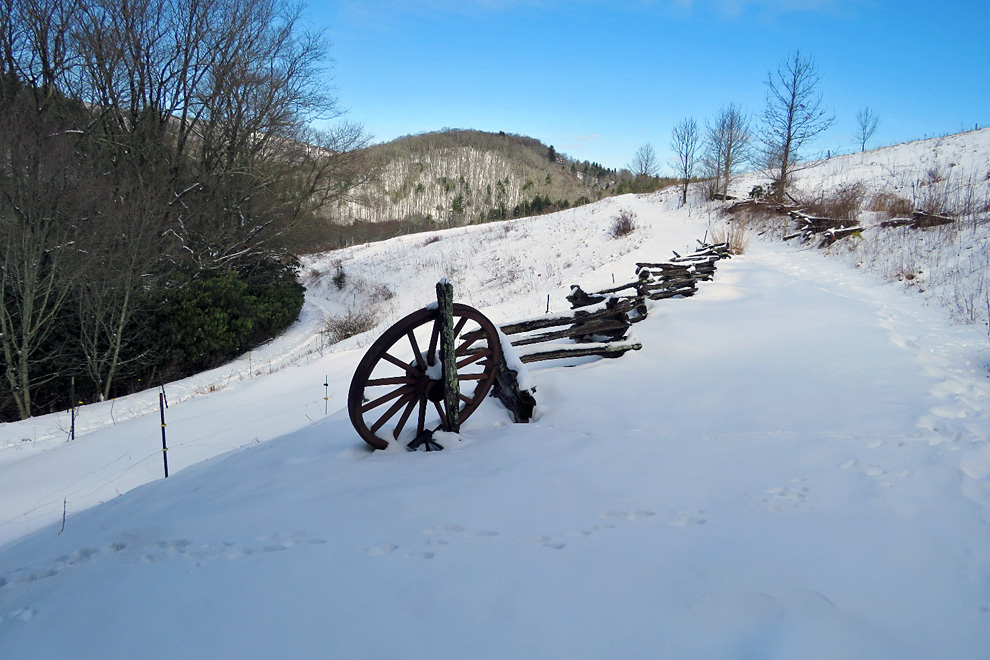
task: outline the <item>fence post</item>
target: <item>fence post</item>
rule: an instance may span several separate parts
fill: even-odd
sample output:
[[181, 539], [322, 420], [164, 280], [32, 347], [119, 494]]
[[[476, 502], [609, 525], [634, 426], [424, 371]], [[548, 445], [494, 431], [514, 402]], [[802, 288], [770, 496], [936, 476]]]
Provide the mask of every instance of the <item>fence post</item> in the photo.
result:
[[436, 284], [440, 329], [440, 355], [442, 366], [442, 374], [444, 381], [444, 393], [445, 407], [447, 412], [444, 427], [444, 431], [459, 433], [459, 425], [460, 392], [456, 366], [456, 352], [453, 322], [453, 285], [445, 278]]
[[163, 452], [164, 475], [167, 480], [169, 474], [168, 470], [167, 453], [166, 433], [165, 410], [165, 403], [164, 392], [159, 392], [159, 398], [161, 421], [161, 429]]
[[71, 379], [70, 392], [70, 413], [71, 411], [70, 420], [70, 441], [75, 441], [75, 430], [76, 408], [76, 400], [74, 379], [74, 375]]

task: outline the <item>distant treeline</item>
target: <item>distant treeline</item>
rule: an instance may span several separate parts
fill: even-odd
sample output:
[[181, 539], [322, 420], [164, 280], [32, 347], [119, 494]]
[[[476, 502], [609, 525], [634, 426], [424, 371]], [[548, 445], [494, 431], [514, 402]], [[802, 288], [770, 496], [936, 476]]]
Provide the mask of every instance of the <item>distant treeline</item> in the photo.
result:
[[313, 241], [320, 247], [348, 244], [368, 234], [368, 225], [382, 223], [412, 229], [431, 229], [542, 214], [582, 205], [616, 194], [652, 192], [675, 180], [633, 174], [625, 170], [613, 170], [591, 162], [578, 162], [533, 138], [506, 133], [446, 129], [442, 131], [406, 137], [366, 149], [366, 162], [375, 164], [375, 175], [332, 208], [330, 215], [335, 224], [325, 227], [325, 239]]

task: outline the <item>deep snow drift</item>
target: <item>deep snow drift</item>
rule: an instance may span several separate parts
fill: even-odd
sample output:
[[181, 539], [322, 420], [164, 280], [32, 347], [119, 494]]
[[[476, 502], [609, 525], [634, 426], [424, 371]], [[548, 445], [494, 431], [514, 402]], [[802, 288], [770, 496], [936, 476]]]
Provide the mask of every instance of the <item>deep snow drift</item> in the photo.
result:
[[[990, 648], [990, 389], [987, 335], [980, 326], [953, 325], [943, 310], [813, 250], [754, 239], [745, 255], [721, 262], [716, 276], [692, 299], [658, 301], [635, 330], [644, 348], [620, 359], [533, 368], [539, 406], [534, 423], [514, 426], [496, 400], [487, 400], [440, 453], [369, 452], [342, 410], [350, 376], [368, 344], [392, 321], [430, 302], [437, 279], [449, 277], [459, 299], [482, 310], [497, 323], [525, 318], [564, 309], [568, 284], [594, 289], [632, 278], [634, 262], [659, 260], [692, 248], [713, 215], [701, 202], [679, 210], [675, 193], [613, 199], [551, 216], [413, 236], [325, 255], [308, 263], [310, 286], [304, 317], [286, 336], [224, 368], [167, 387], [170, 478], [162, 481], [157, 391], [82, 409], [78, 440], [66, 443], [64, 414], [0, 427], [0, 658], [348, 657], [353, 658], [984, 658]], [[316, 333], [322, 319], [371, 302], [381, 309], [380, 328], [327, 348]], [[636, 213], [638, 230], [616, 241], [607, 232], [620, 207]], [[348, 277], [342, 292], [329, 281], [339, 259]], [[905, 158], [920, 161], [929, 144], [917, 142]]]

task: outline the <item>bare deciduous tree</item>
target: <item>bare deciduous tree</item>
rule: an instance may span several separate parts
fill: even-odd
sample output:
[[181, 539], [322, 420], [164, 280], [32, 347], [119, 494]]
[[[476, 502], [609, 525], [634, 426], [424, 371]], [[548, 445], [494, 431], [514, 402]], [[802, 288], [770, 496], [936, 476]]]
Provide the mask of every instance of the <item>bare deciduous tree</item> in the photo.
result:
[[684, 119], [673, 127], [671, 141], [671, 148], [674, 153], [676, 175], [683, 180], [681, 200], [682, 205], [687, 203], [688, 187], [698, 161], [701, 138], [699, 127], [694, 117]]
[[[310, 217], [345, 194], [362, 173], [352, 152], [368, 141], [359, 125], [343, 124], [317, 134], [307, 127], [313, 119], [332, 121], [342, 115], [322, 73], [328, 46], [322, 34], [306, 30], [295, 0], [0, 0], [0, 303], [0, 415], [32, 415], [38, 388], [69, 373], [52, 366], [72, 352], [76, 374], [89, 373], [92, 396], [108, 396], [124, 365], [142, 355], [129, 335], [157, 278], [178, 268], [244, 272], [284, 254], [283, 238], [301, 217]], [[43, 407], [66, 398], [49, 383]]]
[[44, 349], [45, 342], [60, 330], [54, 321], [62, 311], [70, 294], [66, 284], [80, 272], [79, 230], [73, 221], [79, 201], [75, 185], [81, 175], [71, 166], [75, 137], [58, 131], [58, 125], [28, 103], [12, 103], [5, 98], [4, 131], [0, 131], [0, 192], [0, 346], [5, 381], [21, 419], [31, 416], [34, 389], [56, 377], [60, 367]]
[[178, 196], [172, 208], [170, 233], [201, 267], [223, 267], [266, 250], [308, 204], [297, 197], [312, 188], [325, 192], [330, 189], [321, 177], [338, 170], [324, 163], [361, 144], [361, 140], [336, 140], [331, 149], [311, 148], [303, 143], [312, 136], [305, 127], [313, 119], [334, 119], [342, 114], [320, 78], [329, 47], [322, 34], [303, 30], [300, 7], [284, 0], [99, 0], [87, 4], [79, 34], [81, 73], [74, 82], [77, 95], [96, 99], [106, 140], [132, 156], [133, 167], [154, 171]]
[[749, 116], [733, 103], [723, 108], [715, 119], [706, 125], [706, 142], [703, 163], [706, 174], [710, 179], [710, 192], [713, 197], [718, 196], [725, 197], [734, 174], [742, 164], [750, 158], [752, 136]]
[[857, 122], [857, 129], [856, 138], [861, 148], [861, 152], [864, 152], [867, 143], [874, 135], [879, 125], [880, 121], [879, 116], [868, 107], [858, 111], [856, 116]]
[[101, 195], [94, 211], [84, 224], [86, 237], [83, 242], [87, 257], [88, 271], [70, 284], [78, 332], [77, 339], [87, 374], [99, 398], [105, 400], [111, 397], [115, 381], [125, 368], [141, 363], [147, 357], [139, 351], [129, 350], [135, 339], [131, 334], [137, 317], [149, 312], [145, 292], [154, 288], [161, 277], [158, 265], [166, 249], [159, 222], [165, 203], [159, 199], [160, 191], [150, 190], [135, 182], [118, 182], [114, 195]]
[[629, 165], [629, 170], [636, 176], [647, 176], [652, 177], [656, 176], [659, 170], [659, 161], [655, 150], [651, 143], [646, 143], [638, 149]]
[[818, 87], [821, 77], [813, 59], [797, 50], [774, 71], [767, 74], [767, 91], [762, 138], [765, 150], [765, 162], [772, 175], [772, 196], [778, 200], [782, 198], [789, 178], [799, 157], [800, 149], [808, 142], [829, 128], [834, 122], [834, 116], [824, 107]]

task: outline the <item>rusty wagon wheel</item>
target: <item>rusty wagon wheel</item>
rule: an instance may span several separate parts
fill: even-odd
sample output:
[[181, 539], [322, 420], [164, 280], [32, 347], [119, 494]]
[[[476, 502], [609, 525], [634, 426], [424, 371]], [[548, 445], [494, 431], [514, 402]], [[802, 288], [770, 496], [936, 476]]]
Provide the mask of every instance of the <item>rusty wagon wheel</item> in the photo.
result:
[[[389, 328], [369, 349], [359, 364], [351, 381], [348, 397], [348, 409], [351, 421], [361, 437], [374, 449], [385, 449], [391, 441], [409, 441], [438, 428], [449, 429], [444, 393], [440, 352], [440, 314], [437, 308], [426, 308], [410, 314]], [[492, 386], [501, 357], [499, 335], [493, 324], [481, 313], [466, 305], [456, 303], [452, 306], [457, 378], [460, 388], [459, 420], [463, 421], [480, 405]]]

